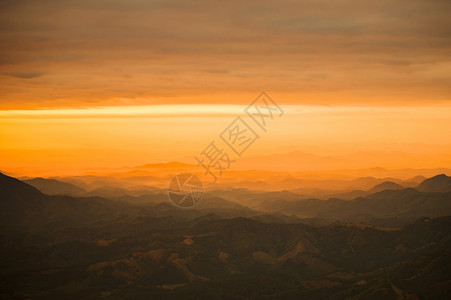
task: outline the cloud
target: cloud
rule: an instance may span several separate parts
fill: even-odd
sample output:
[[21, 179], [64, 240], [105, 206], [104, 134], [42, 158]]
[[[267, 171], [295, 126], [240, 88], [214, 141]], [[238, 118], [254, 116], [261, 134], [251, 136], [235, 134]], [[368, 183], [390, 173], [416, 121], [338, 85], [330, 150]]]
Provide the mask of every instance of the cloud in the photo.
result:
[[229, 73], [229, 70], [225, 69], [204, 69], [204, 73], [205, 72], [213, 74], [224, 74]]
[[[25, 80], [21, 83], [9, 82], [5, 76], [1, 81], [3, 93], [0, 102], [33, 105], [40, 101], [56, 105], [86, 102], [101, 105], [120, 97], [143, 98], [165, 97], [164, 103], [190, 101], [196, 97], [212, 101], [226, 101], [210, 96], [270, 90], [315, 102], [338, 104], [346, 101], [370, 103], [398, 100], [407, 103], [411, 101], [450, 100], [451, 92], [447, 84], [451, 80], [450, 55], [451, 2], [439, 0], [362, 1], [358, 0], [329, 1], [323, 0], [312, 1], [274, 0], [265, 1], [167, 0], [148, 1], [138, 0], [101, 0], [93, 2], [44, 0], [38, 2], [24, 1], [5, 1], [0, 14], [0, 62], [3, 70], [8, 70], [9, 80], [35, 78], [44, 75], [29, 69], [46, 69], [46, 82], [31, 89]], [[324, 74], [323, 78], [311, 78], [311, 74]], [[167, 95], [174, 96], [174, 100], [168, 100]], [[128, 80], [122, 74], [129, 74]]]
[[26, 79], [31, 79], [40, 77], [44, 75], [46, 73], [42, 72], [15, 72], [11, 73], [6, 73], [6, 75], [17, 78]]

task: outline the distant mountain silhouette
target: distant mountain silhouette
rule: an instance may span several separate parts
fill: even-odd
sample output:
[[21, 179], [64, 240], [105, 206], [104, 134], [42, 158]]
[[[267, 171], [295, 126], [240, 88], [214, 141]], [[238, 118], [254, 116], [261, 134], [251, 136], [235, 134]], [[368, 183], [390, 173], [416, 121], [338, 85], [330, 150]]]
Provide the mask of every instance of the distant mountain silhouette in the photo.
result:
[[419, 191], [428, 192], [440, 192], [442, 193], [451, 192], [451, 177], [448, 176], [444, 174], [441, 174], [425, 180], [415, 188], [419, 190]]
[[419, 175], [417, 176], [416, 176], [412, 178], [407, 180], [406, 182], [412, 182], [412, 183], [416, 182], [420, 183], [425, 180], [427, 179], [427, 177]]
[[[352, 200], [345, 200], [337, 198], [332, 198], [328, 200], [322, 200], [313, 198], [309, 199], [301, 199], [297, 200], [289, 199], [282, 200], [277, 197], [261, 197], [262, 193], [257, 201], [252, 202], [251, 208], [258, 209], [271, 213], [277, 212], [289, 215], [293, 214], [300, 218], [317, 218], [329, 220], [334, 220], [360, 222], [367, 222], [379, 225], [402, 225], [420, 217], [437, 217], [451, 215], [451, 193], [448, 189], [449, 176], [440, 175], [425, 180], [420, 185], [424, 189], [432, 192], [421, 191], [411, 188], [402, 188], [401, 186], [391, 182], [378, 185], [371, 189], [372, 191], [381, 190], [380, 192], [372, 193], [364, 191], [354, 191], [363, 195]], [[256, 194], [249, 197], [256, 197]]]
[[39, 177], [38, 178], [28, 179], [22, 181], [36, 188], [45, 194], [50, 195], [64, 195], [79, 196], [85, 194], [86, 190], [73, 184], [53, 179], [46, 179]]
[[[299, 194], [305, 194], [309, 193], [311, 197], [335, 197], [348, 199], [352, 199], [360, 196], [364, 196], [368, 194], [386, 189], [398, 189], [400, 185], [401, 188], [408, 187], [412, 187], [416, 186], [424, 180], [419, 180], [420, 177], [410, 179], [406, 181], [395, 178], [387, 177], [380, 178], [368, 176], [366, 177], [359, 177], [355, 179], [349, 180], [332, 179], [320, 181], [303, 181], [298, 179], [298, 186], [304, 186], [300, 188], [290, 189], [290, 190]], [[308, 186], [317, 188], [316, 192], [311, 188], [307, 188]], [[399, 186], [392, 185], [388, 182], [398, 184]], [[379, 187], [375, 187], [381, 184], [384, 184]], [[371, 191], [372, 187], [376, 190]]]
[[[254, 211], [215, 195], [205, 195], [203, 208], [192, 210], [180, 210], [166, 202], [153, 205], [139, 205], [97, 197], [48, 196], [35, 188], [14, 178], [0, 174], [0, 274], [1, 280], [0, 299], [96, 299], [103, 298], [126, 299], [304, 299], [321, 300], [356, 299], [399, 299], [401, 294], [403, 299], [446, 299], [451, 293], [449, 278], [451, 262], [451, 217], [431, 218], [423, 217], [402, 228], [388, 230], [368, 225], [344, 222], [392, 217], [412, 220], [416, 216], [431, 216], [450, 213], [450, 193], [422, 192], [414, 189], [384, 190], [368, 196], [349, 201], [337, 199], [322, 200], [314, 199], [297, 200], [298, 195], [285, 191], [278, 193], [261, 193], [266, 199], [256, 198], [249, 202], [279, 210], [286, 214], [309, 214], [330, 220], [327, 226], [311, 226], [301, 223], [297, 218], [271, 213], [259, 215]], [[234, 190], [234, 197], [258, 196], [252, 191]]]
[[98, 197], [75, 198], [68, 196], [52, 196], [44, 194], [34, 187], [15, 178], [0, 173], [0, 226], [5, 229], [16, 231], [30, 230], [32, 228], [51, 228], [58, 225], [65, 224], [66, 226], [79, 224], [83, 224], [97, 220], [101, 216], [113, 215], [122, 209], [126, 208], [128, 204], [115, 202]]
[[[221, 216], [235, 217], [240, 216], [254, 217], [264, 214], [241, 205], [221, 198], [207, 195], [200, 201], [196, 210], [183, 211], [169, 204], [168, 195], [158, 190], [155, 194], [149, 193], [139, 197], [119, 195], [112, 200], [96, 196], [82, 197], [76, 197], [60, 195], [46, 195], [30, 185], [17, 179], [0, 173], [0, 227], [21, 231], [28, 230], [33, 227], [48, 228], [55, 226], [78, 226], [108, 218], [116, 218], [127, 214], [127, 218], [147, 216], [159, 217], [168, 215], [197, 217], [207, 213], [215, 213]], [[289, 217], [279, 216], [277, 220], [290, 219]], [[148, 198], [143, 202], [142, 197]]]
[[396, 183], [391, 181], [386, 181], [379, 184], [377, 184], [368, 190], [364, 191], [365, 190], [356, 190], [348, 192], [333, 194], [329, 195], [329, 197], [334, 198], [338, 198], [346, 200], [351, 200], [360, 197], [364, 197], [369, 195], [375, 193], [386, 190], [397, 190], [404, 189], [404, 187], [399, 184]]
[[369, 190], [368, 191], [370, 194], [380, 192], [386, 190], [397, 190], [404, 189], [404, 187], [396, 183], [389, 181], [385, 181], [387, 182], [384, 182], [375, 186]]

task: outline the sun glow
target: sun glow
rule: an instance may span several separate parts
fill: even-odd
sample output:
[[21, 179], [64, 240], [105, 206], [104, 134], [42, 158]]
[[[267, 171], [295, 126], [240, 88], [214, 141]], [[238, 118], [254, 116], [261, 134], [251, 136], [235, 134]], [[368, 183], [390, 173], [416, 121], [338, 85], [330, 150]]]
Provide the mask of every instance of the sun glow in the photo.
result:
[[[167, 105], [107, 107], [76, 109], [30, 110], [16, 110], [0, 111], [0, 155], [2, 160], [0, 168], [22, 173], [32, 169], [37, 174], [45, 173], [70, 172], [76, 170], [93, 170], [97, 168], [144, 164], [149, 162], [172, 161], [196, 155], [237, 117], [242, 116], [252, 127], [253, 121], [244, 113], [245, 105], [194, 105]], [[367, 151], [390, 151], [425, 152], [436, 161], [444, 158], [436, 152], [447, 153], [449, 141], [451, 106], [415, 106], [405, 107], [284, 105], [280, 103], [285, 115], [272, 125], [268, 132], [258, 132], [261, 138], [246, 155], [259, 155], [289, 152], [294, 150], [325, 155], [333, 155]], [[368, 164], [374, 159], [374, 166], [380, 166], [385, 161], [370, 155]], [[405, 166], [412, 164], [411, 160], [405, 160]], [[396, 164], [403, 167], [403, 161]]]

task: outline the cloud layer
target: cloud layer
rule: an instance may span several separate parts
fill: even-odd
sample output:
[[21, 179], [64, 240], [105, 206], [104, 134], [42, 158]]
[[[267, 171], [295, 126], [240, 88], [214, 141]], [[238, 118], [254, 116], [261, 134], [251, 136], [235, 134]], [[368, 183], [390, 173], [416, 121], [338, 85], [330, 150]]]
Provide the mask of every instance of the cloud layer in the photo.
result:
[[335, 1], [180, 1], [169, 0], [153, 1], [22, 1], [0, 1], [0, 109], [9, 109], [53, 107], [86, 107], [108, 105], [119, 105], [215, 103], [245, 104], [262, 90], [267, 90], [289, 104], [313, 103], [332, 104], [354, 103], [371, 104], [421, 104], [451, 100], [450, 76], [451, 72], [451, 2], [438, 0], [364, 1], [353, 0]]

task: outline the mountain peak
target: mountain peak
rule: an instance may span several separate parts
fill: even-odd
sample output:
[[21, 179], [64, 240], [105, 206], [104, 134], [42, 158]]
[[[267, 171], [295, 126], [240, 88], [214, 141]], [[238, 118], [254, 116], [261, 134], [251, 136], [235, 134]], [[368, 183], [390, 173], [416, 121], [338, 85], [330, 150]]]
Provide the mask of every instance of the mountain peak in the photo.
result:
[[417, 188], [419, 191], [426, 192], [443, 192], [441, 193], [451, 192], [451, 177], [450, 177], [445, 174], [440, 174], [433, 177], [427, 179], [422, 182]]
[[44, 195], [39, 190], [15, 178], [6, 175], [0, 172], [0, 218], [2, 222], [9, 222], [15, 218], [15, 213], [29, 209], [35, 208], [41, 205], [41, 200]]
[[435, 176], [434, 176], [429, 179], [443, 179], [447, 178], [445, 179], [451, 178], [449, 177], [445, 174], [440, 174]]
[[11, 194], [14, 194], [18, 192], [29, 194], [41, 194], [40, 191], [33, 187], [15, 178], [9, 176], [2, 173], [0, 173], [0, 198], [2, 198]]
[[22, 181], [36, 188], [43, 193], [49, 195], [69, 195], [76, 196], [81, 195], [87, 191], [77, 186], [70, 183], [65, 182], [54, 179], [48, 179], [40, 177], [36, 177], [38, 178], [33, 178]]
[[380, 191], [389, 190], [399, 190], [404, 189], [404, 187], [394, 182], [390, 181], [386, 181], [376, 185], [367, 192], [373, 193], [382, 192]]

